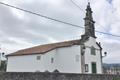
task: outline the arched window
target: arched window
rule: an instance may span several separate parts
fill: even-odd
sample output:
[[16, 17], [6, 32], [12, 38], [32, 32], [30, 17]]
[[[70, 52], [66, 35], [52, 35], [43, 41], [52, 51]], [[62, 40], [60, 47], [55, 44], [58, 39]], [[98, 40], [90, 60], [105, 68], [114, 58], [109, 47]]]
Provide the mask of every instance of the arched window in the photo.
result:
[[59, 73], [59, 70], [55, 69], [53, 72], [55, 73]]
[[96, 51], [94, 47], [92, 45], [91, 49], [91, 53], [92, 55], [96, 55]]

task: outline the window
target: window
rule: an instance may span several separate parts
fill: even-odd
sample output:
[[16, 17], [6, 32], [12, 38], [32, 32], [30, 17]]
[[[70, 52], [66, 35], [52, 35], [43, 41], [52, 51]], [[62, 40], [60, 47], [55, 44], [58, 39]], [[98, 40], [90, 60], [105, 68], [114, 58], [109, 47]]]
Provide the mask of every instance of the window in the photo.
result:
[[37, 60], [40, 60], [41, 58], [40, 54], [39, 56], [36, 57]]
[[92, 55], [96, 55], [96, 51], [94, 47], [92, 45], [91, 49], [91, 53]]
[[76, 62], [79, 62], [80, 57], [81, 56], [77, 55], [75, 57]]
[[54, 58], [51, 58], [51, 63], [55, 62], [54, 61]]
[[85, 64], [85, 72], [88, 72], [89, 68], [88, 70], [88, 64]]

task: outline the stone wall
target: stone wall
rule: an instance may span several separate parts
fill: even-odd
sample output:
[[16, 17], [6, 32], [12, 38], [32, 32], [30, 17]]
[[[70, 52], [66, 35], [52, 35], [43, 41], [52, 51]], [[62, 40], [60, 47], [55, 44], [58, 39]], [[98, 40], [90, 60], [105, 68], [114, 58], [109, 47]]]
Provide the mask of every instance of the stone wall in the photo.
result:
[[40, 72], [32, 73], [20, 73], [14, 72], [16, 73], [7, 72], [9, 73], [0, 72], [0, 80], [120, 80], [120, 75], [106, 75], [96, 74], [98, 75], [94, 74], [73, 74], [71, 73], [72, 74], [58, 73], [38, 73]]

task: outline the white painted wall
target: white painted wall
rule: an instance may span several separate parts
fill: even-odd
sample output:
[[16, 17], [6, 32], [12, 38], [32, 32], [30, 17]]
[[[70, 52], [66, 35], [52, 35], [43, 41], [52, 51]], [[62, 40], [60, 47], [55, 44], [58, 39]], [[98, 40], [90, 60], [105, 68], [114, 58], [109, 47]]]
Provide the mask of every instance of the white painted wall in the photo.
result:
[[44, 65], [44, 69], [43, 72], [47, 70], [47, 71], [52, 72], [54, 71], [55, 67], [55, 59], [54, 60], [53, 64], [52, 62], [51, 64], [51, 58], [54, 58], [55, 58], [55, 54], [56, 54], [56, 50], [53, 50], [49, 52], [42, 55], [44, 56], [42, 56], [43, 60], [44, 60], [42, 65]]
[[[28, 55], [18, 56], [14, 56], [8, 57], [7, 72], [34, 72], [38, 71], [43, 72], [47, 70], [51, 72], [52, 72], [56, 69], [60, 71], [60, 72], [69, 73], [80, 73], [81, 69], [80, 71], [81, 67], [80, 69], [81, 64], [80, 66], [81, 63], [80, 62], [82, 61], [76, 62], [75, 56], [78, 55], [80, 55], [80, 46], [76, 45], [76, 46], [67, 47], [59, 48], [55, 50], [53, 50], [49, 52], [42, 55], [41, 54], [41, 58], [40, 62], [39, 60], [36, 60], [36, 57], [39, 55]], [[51, 58], [54, 58], [54, 62], [52, 64], [51, 62]], [[81, 60], [80, 58], [79, 60]]]
[[[97, 73], [100, 73], [98, 74], [102, 73], [101, 60], [101, 58], [100, 49], [96, 43], [95, 39], [91, 37], [89, 39], [85, 44], [86, 48], [85, 53], [85, 64], [88, 64], [89, 66], [89, 72], [87, 73], [92, 73], [92, 69], [91, 64], [92, 62], [96, 62], [97, 66]], [[91, 51], [90, 48], [92, 45], [95, 49], [96, 47], [96, 55], [91, 55]]]
[[7, 71], [10, 72], [34, 72], [40, 69], [43, 70], [44, 70], [44, 66], [42, 65], [43, 63], [43, 59], [40, 60], [42, 61], [37, 61], [36, 58], [37, 55], [26, 55], [22, 56], [14, 56], [8, 57]]
[[[81, 64], [81, 60], [80, 57], [81, 59], [80, 50], [80, 46], [76, 46], [78, 45], [69, 47], [61, 48], [60, 48], [56, 50], [57, 54], [56, 55], [56, 68], [60, 71], [66, 73], [81, 73], [81, 66], [80, 68]], [[76, 59], [76, 55], [80, 55], [79, 60], [77, 63]]]

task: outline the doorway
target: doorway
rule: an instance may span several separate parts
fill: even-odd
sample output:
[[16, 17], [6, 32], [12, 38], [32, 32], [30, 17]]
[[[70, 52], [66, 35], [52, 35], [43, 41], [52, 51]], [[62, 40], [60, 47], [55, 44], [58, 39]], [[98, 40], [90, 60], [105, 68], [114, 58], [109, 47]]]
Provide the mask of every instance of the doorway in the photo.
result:
[[92, 72], [93, 74], [97, 73], [97, 71], [96, 62], [92, 62], [91, 66], [92, 68]]

